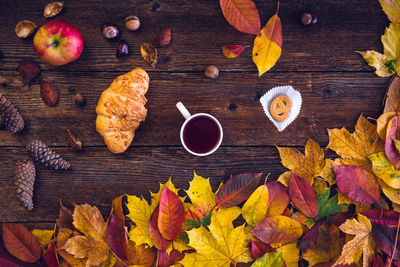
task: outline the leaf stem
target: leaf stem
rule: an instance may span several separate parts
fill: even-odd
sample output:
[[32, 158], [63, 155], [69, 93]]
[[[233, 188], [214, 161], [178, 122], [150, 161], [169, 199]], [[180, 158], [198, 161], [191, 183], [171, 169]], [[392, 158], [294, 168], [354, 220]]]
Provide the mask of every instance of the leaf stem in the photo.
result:
[[278, 0], [277, 4], [277, 8], [276, 13], [277, 15], [279, 11], [280, 1]]
[[398, 239], [399, 230], [400, 226], [400, 214], [399, 217], [397, 227], [396, 236], [395, 240], [394, 247], [390, 260], [388, 267], [390, 267], [394, 258], [394, 255], [396, 250]]
[[264, 184], [265, 186], [266, 184], [268, 179], [270, 175], [270, 174], [269, 172], [265, 179]]

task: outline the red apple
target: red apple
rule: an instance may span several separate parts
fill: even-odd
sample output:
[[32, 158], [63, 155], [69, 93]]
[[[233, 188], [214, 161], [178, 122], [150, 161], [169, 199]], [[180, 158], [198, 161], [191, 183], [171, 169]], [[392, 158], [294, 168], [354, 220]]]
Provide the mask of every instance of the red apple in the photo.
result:
[[83, 39], [81, 34], [78, 29], [69, 23], [61, 20], [52, 20], [41, 27], [36, 33], [33, 40], [33, 47], [38, 57], [45, 62], [51, 65], [57, 66], [69, 63], [77, 59], [81, 55], [83, 48]]

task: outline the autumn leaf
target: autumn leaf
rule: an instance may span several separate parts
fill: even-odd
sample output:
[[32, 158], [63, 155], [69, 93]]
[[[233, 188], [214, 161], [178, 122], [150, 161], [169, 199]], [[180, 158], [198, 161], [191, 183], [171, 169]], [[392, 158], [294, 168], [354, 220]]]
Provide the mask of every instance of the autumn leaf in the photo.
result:
[[394, 140], [398, 138], [400, 135], [399, 117], [400, 116], [396, 115], [389, 121], [387, 129], [385, 147], [385, 153], [389, 161], [390, 161], [396, 170], [400, 167], [400, 154], [395, 145]]
[[267, 183], [268, 192], [269, 192], [268, 204], [267, 217], [277, 215], [282, 215], [288, 205], [289, 201], [288, 189], [285, 187], [280, 183], [276, 181], [272, 181], [272, 182]]
[[75, 230], [75, 228], [73, 225], [73, 221], [72, 212], [62, 204], [61, 199], [60, 202], [60, 210], [59, 215], [56, 221], [57, 225], [61, 228], [68, 228], [72, 230]]
[[229, 267], [231, 263], [236, 264], [240, 262], [251, 262], [252, 259], [250, 251], [247, 247], [248, 243], [248, 235], [243, 225], [234, 228], [232, 222], [235, 219], [240, 215], [240, 208], [236, 207], [215, 210], [211, 219], [210, 230], [209, 232], [202, 226], [199, 228], [195, 228], [187, 232], [190, 240], [189, 245], [194, 248], [197, 252], [186, 254], [181, 262], [184, 266], [201, 267], [210, 264], [213, 266], [224, 266]]
[[339, 191], [352, 200], [362, 203], [375, 204], [379, 203], [380, 193], [380, 187], [378, 182], [375, 176], [367, 170], [357, 166], [343, 165], [344, 166], [333, 165], [333, 168], [336, 175], [336, 181]]
[[141, 55], [146, 62], [152, 67], [155, 68], [156, 65], [158, 60], [158, 55], [157, 50], [154, 46], [147, 42], [143, 42], [140, 46], [140, 51]]
[[161, 234], [158, 227], [159, 210], [159, 206], [158, 205], [151, 216], [149, 223], [149, 233], [155, 247], [159, 250], [165, 250], [170, 246], [171, 242], [171, 241], [165, 239]]
[[358, 214], [356, 219], [349, 219], [343, 224], [339, 227], [341, 231], [347, 234], [356, 236], [352, 240], [348, 241], [343, 247], [341, 255], [332, 267], [337, 266], [341, 264], [350, 264], [359, 260], [362, 253], [363, 257], [363, 267], [368, 267], [370, 262], [372, 261], [375, 253], [375, 244], [374, 240], [372, 236], [372, 226], [370, 221], [364, 215]]
[[284, 216], [277, 215], [275, 216], [268, 217], [255, 226], [251, 232], [256, 237], [263, 242], [270, 245], [283, 243], [290, 242], [297, 239], [302, 235], [303, 231], [301, 224], [295, 220], [291, 218]]
[[253, 61], [257, 67], [259, 72], [259, 77], [273, 67], [281, 55], [282, 49], [282, 30], [281, 21], [278, 15], [274, 14], [270, 19], [260, 33], [258, 33], [254, 41], [252, 56]]
[[373, 225], [374, 224], [378, 224], [380, 225], [389, 227], [393, 229], [396, 229], [399, 218], [399, 213], [393, 210], [390, 210], [378, 208], [377, 209], [373, 209], [367, 212], [363, 213], [363, 215], [367, 217]]
[[252, 193], [248, 199], [244, 204], [241, 211], [243, 217], [249, 225], [254, 226], [264, 219], [266, 215], [268, 208], [268, 189], [266, 185], [261, 185]]
[[381, 140], [386, 140], [386, 135], [387, 129], [389, 122], [396, 114], [396, 112], [392, 111], [391, 111], [381, 115], [377, 120], [377, 132]]
[[220, 6], [223, 14], [228, 23], [236, 29], [241, 32], [255, 35], [259, 33], [261, 26], [259, 15], [258, 11], [254, 3], [250, 0], [220, 0]]
[[300, 252], [298, 247], [296, 243], [289, 243], [282, 246], [282, 258], [285, 263], [286, 267], [298, 267], [299, 255]]
[[312, 248], [307, 250], [306, 252], [302, 254], [303, 258], [309, 262], [310, 266], [313, 266], [320, 263], [327, 263], [336, 260], [340, 256], [342, 248], [344, 244], [344, 239], [340, 237], [339, 233], [339, 229], [336, 225], [327, 226], [326, 224], [322, 224], [318, 229], [318, 236], [316, 244]]
[[212, 209], [215, 205], [215, 193], [213, 193], [209, 180], [209, 178], [206, 179], [194, 173], [194, 177], [193, 178], [189, 183], [189, 189], [184, 191], [186, 192], [186, 193], [189, 197], [193, 205], [198, 206], [200, 202], [201, 201], [206, 203], [210, 205]]
[[336, 179], [332, 166], [334, 163], [334, 161], [330, 159], [326, 159], [326, 163], [324, 168], [322, 170], [320, 174], [320, 177], [324, 179], [325, 181], [329, 183], [330, 187], [331, 186], [336, 183]]
[[251, 266], [252, 267], [272, 267], [283, 266], [282, 251], [277, 251], [279, 252], [267, 253], [262, 257], [256, 260]]
[[391, 22], [398, 22], [400, 19], [400, 2], [397, 0], [379, 0], [380, 3], [383, 11], [384, 11], [388, 18]]
[[[395, 229], [385, 226], [379, 224], [373, 223], [372, 226], [372, 230], [374, 239], [378, 248], [390, 257], [392, 254], [393, 253], [393, 258], [394, 261], [399, 261], [400, 259], [400, 252], [397, 246], [396, 246], [396, 250], [395, 247], [396, 237], [396, 229]], [[392, 252], [395, 249], [395, 252], [394, 253]]]
[[310, 228], [314, 226], [315, 224], [315, 220], [312, 218], [308, 217], [301, 212], [299, 211], [294, 213], [293, 213], [291, 217], [300, 223], [308, 228]]
[[57, 249], [55, 244], [56, 243], [52, 242], [48, 244], [48, 247], [46, 252], [43, 256], [44, 259], [48, 267], [59, 267], [59, 262], [56, 249]]
[[371, 163], [368, 157], [373, 154], [379, 152], [384, 151], [383, 143], [382, 143], [377, 134], [376, 125], [374, 125], [361, 115], [358, 120], [354, 132], [350, 134], [345, 128], [339, 129], [328, 129], [329, 139], [329, 145], [326, 147], [336, 152], [343, 160], [341, 165], [354, 165], [362, 167], [370, 171], [371, 168]]
[[135, 266], [144, 266], [148, 267], [152, 266], [155, 258], [155, 253], [156, 253], [154, 248], [147, 248], [146, 249], [144, 245], [137, 245], [136, 246], [134, 242], [128, 242], [128, 259], [130, 263], [131, 264]]
[[344, 204], [339, 204], [338, 201], [338, 194], [334, 194], [330, 199], [330, 188], [327, 187], [325, 182], [320, 180], [315, 180], [313, 187], [317, 196], [318, 204], [318, 215], [316, 218], [317, 222], [323, 218], [348, 211], [348, 205]]
[[385, 182], [386, 184], [395, 189], [400, 189], [400, 170], [395, 170], [393, 166], [389, 161], [386, 156], [385, 153], [382, 152], [371, 155], [369, 158], [371, 159], [372, 163], [372, 169], [375, 175]]
[[379, 178], [378, 177], [378, 181], [381, 187], [382, 191], [387, 198], [391, 201], [395, 203], [400, 204], [400, 189], [395, 189], [389, 186], [383, 181]]
[[310, 183], [309, 183], [304, 179], [300, 177], [293, 173], [292, 172], [289, 184], [289, 195], [295, 207], [307, 216], [312, 218], [316, 218], [318, 214], [318, 201], [314, 190]]
[[58, 232], [56, 240], [57, 253], [63, 258], [60, 262], [61, 266], [65, 262], [61, 261], [63, 260], [68, 264], [75, 267], [82, 267], [86, 266], [86, 259], [79, 259], [74, 257], [74, 256], [62, 249], [61, 249], [65, 244], [71, 237], [80, 235], [79, 233], [75, 232], [68, 228], [61, 228]]
[[235, 58], [241, 54], [244, 50], [244, 47], [241, 45], [223, 45], [222, 47], [222, 51], [223, 55], [227, 58]]
[[32, 234], [35, 236], [38, 241], [43, 254], [45, 254], [48, 246], [50, 242], [52, 242], [54, 234], [54, 230], [35, 229], [33, 231], [32, 229]]
[[277, 181], [279, 182], [283, 185], [287, 187], [288, 187], [288, 185], [290, 180], [291, 174], [293, 172], [289, 171], [287, 171], [283, 173], [278, 177]]
[[386, 95], [385, 107], [383, 112], [385, 113], [390, 112], [394, 112], [399, 110], [400, 98], [400, 77], [396, 74], [391, 81], [388, 87]]
[[184, 216], [184, 209], [183, 204], [179, 197], [167, 187], [166, 187], [161, 195], [159, 206], [158, 227], [161, 234], [165, 239], [170, 240], [175, 240], [178, 236], [183, 224]]
[[[164, 184], [160, 183], [159, 187], [159, 191], [156, 193], [150, 192], [151, 196], [151, 211], [153, 212], [156, 207], [158, 206], [160, 201], [161, 195], [166, 187], [177, 195], [179, 195], [178, 194], [180, 190], [179, 188], [176, 188], [171, 179], [170, 177], [167, 182]], [[184, 202], [186, 197], [178, 197], [180, 198], [182, 202]]]
[[268, 245], [263, 243], [259, 241], [253, 241], [255, 240], [251, 241], [251, 252], [254, 259], [257, 259], [263, 256], [265, 253], [270, 252], [276, 252], [275, 249], [274, 249]]
[[109, 216], [108, 223], [107, 236], [110, 247], [114, 254], [122, 261], [127, 261], [127, 245], [128, 241], [127, 234], [127, 230], [125, 226], [125, 221], [120, 218], [117, 210], [114, 210], [114, 206], [111, 211], [110, 218]]
[[158, 267], [164, 267], [173, 266], [178, 262], [182, 260], [184, 256], [184, 253], [178, 252], [180, 251], [174, 249], [169, 253], [163, 250], [159, 250], [158, 253]]
[[227, 208], [235, 206], [241, 203], [247, 199], [253, 192], [256, 189], [262, 174], [263, 173], [243, 173], [234, 175], [220, 187], [215, 197], [215, 202], [219, 208]]
[[298, 150], [294, 148], [282, 147], [277, 147], [280, 155], [281, 161], [284, 166], [289, 169], [297, 175], [306, 180], [311, 184], [313, 183], [314, 177], [319, 176], [325, 165], [324, 153], [320, 146], [313, 140], [309, 139], [305, 146], [305, 153], [304, 155]]
[[143, 197], [139, 198], [135, 196], [127, 195], [127, 203], [126, 205], [129, 211], [127, 216], [136, 226], [129, 231], [128, 235], [130, 240], [134, 241], [137, 245], [146, 244], [151, 247], [153, 246], [153, 243], [149, 233], [149, 223], [153, 210], [148, 203]]
[[21, 224], [13, 223], [2, 223], [2, 236], [4, 244], [8, 252], [20, 260], [25, 262], [32, 263], [37, 262], [41, 256], [41, 251], [39, 243], [35, 237], [26, 227]]

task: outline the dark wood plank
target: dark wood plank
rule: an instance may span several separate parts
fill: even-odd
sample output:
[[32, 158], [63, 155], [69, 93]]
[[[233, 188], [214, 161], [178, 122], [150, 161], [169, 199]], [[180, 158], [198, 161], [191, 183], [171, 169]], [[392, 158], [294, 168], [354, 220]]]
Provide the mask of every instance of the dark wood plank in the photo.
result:
[[[43, 69], [72, 70], [78, 71], [87, 70], [109, 71], [111, 70], [126, 71], [136, 66], [153, 71], [140, 56], [139, 46], [142, 41], [152, 41], [160, 28], [171, 27], [173, 31], [173, 39], [170, 46], [159, 50], [160, 62], [156, 71], [203, 71], [207, 65], [214, 64], [226, 71], [235, 71], [240, 70], [257, 71], [251, 60], [251, 49], [247, 49], [241, 56], [233, 60], [224, 58], [220, 50], [223, 44], [238, 44], [249, 45], [253, 43], [254, 36], [241, 33], [232, 28], [223, 18], [218, 2], [214, 0], [198, 1], [164, 0], [155, 1], [139, 0], [134, 1], [114, 0], [112, 4], [101, 1], [67, 1], [65, 11], [56, 18], [68, 21], [80, 28], [85, 40], [85, 49], [80, 59], [72, 64], [56, 68], [42, 63]], [[279, 14], [283, 24], [283, 55], [272, 71], [368, 71], [372, 70], [355, 51], [371, 49], [382, 50], [380, 39], [388, 22], [377, 1], [366, 0], [354, 1], [341, 0], [335, 1], [309, 0], [305, 1], [281, 1]], [[29, 19], [41, 25], [47, 21], [42, 15], [45, 2], [37, 0], [27, 2], [22, 0], [8, 1], [2, 0], [0, 12], [0, 48], [6, 56], [0, 62], [0, 69], [15, 70], [17, 62], [29, 55], [35, 57], [30, 40], [19, 40], [13, 30], [19, 20]], [[105, 40], [100, 33], [100, 25], [110, 21], [122, 26], [124, 17], [132, 14], [139, 16], [142, 21], [140, 30], [133, 33], [123, 29], [123, 38], [129, 42], [132, 55], [124, 60], [115, 58], [117, 43]], [[276, 10], [276, 1], [267, 1], [257, 0], [256, 4], [260, 11], [261, 19], [263, 26]], [[304, 27], [299, 22], [299, 14], [306, 9], [312, 10], [318, 16], [318, 23], [312, 27]], [[265, 77], [273, 77], [273, 74], [266, 74]], [[160, 6], [154, 11], [155, 4]]]
[[[258, 79], [256, 73], [223, 73], [216, 81], [208, 79], [200, 73], [150, 73], [150, 88], [147, 95], [149, 101], [147, 105], [149, 112], [146, 120], [140, 127], [134, 140], [134, 146], [179, 145], [179, 129], [184, 120], [175, 107], [175, 102], [182, 101], [192, 113], [207, 112], [216, 116], [220, 121], [224, 129], [223, 145], [270, 145], [281, 144], [302, 146], [309, 137], [325, 145], [328, 141], [325, 129], [345, 126], [352, 129], [360, 113], [377, 118], [382, 111], [381, 104], [389, 79], [381, 78], [372, 73], [290, 73], [278, 73]], [[59, 72], [44, 72], [43, 78], [56, 84], [61, 92], [61, 99], [57, 107], [51, 108], [45, 105], [40, 96], [39, 84], [33, 84], [30, 89], [21, 88], [22, 82], [15, 72], [3, 72], [11, 82], [0, 86], [0, 91], [20, 109], [27, 122], [27, 127], [21, 134], [13, 135], [6, 131], [0, 131], [0, 146], [23, 146], [32, 139], [37, 138], [51, 145], [61, 146], [65, 145], [64, 132], [68, 127], [88, 146], [100, 146], [104, 143], [95, 130], [96, 113], [95, 109], [100, 94], [119, 73]], [[303, 105], [300, 115], [284, 132], [279, 133], [263, 112], [258, 98], [273, 86], [291, 84], [302, 93]], [[73, 88], [83, 93], [87, 99], [87, 105], [83, 108], [76, 107], [71, 101]]]
[[200, 175], [210, 178], [213, 189], [217, 188], [221, 180], [228, 178], [232, 173], [247, 172], [256, 172], [271, 173], [270, 179], [275, 179], [285, 170], [279, 163], [277, 148], [221, 148], [214, 154], [205, 158], [191, 156], [180, 147], [172, 148], [136, 148], [123, 155], [111, 155], [102, 148], [93, 148], [87, 149], [82, 153], [75, 153], [65, 149], [56, 150], [72, 163], [74, 169], [67, 171], [56, 171], [37, 166], [37, 176], [34, 199], [35, 207], [34, 211], [28, 211], [21, 207], [15, 193], [12, 175], [13, 169], [17, 160], [26, 158], [26, 152], [21, 148], [0, 148], [0, 168], [2, 172], [0, 179], [0, 221], [54, 221], [58, 215], [60, 198], [69, 208], [74, 203], [78, 204], [87, 203], [98, 206], [104, 215], [108, 215], [112, 199], [124, 193], [129, 194], [149, 196], [148, 189], [154, 192], [158, 191], [159, 182], [166, 182], [171, 175], [176, 186], [187, 189], [189, 180], [193, 177], [194, 170]]

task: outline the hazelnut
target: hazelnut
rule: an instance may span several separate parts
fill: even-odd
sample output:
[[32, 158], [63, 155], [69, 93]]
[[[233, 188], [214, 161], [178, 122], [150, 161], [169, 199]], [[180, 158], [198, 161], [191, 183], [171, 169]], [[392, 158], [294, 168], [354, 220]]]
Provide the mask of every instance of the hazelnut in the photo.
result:
[[84, 106], [86, 102], [86, 101], [83, 95], [79, 93], [77, 93], [74, 95], [72, 100], [75, 105], [80, 106]]
[[212, 79], [216, 79], [218, 77], [219, 73], [219, 69], [214, 65], [209, 65], [205, 70], [205, 75], [210, 78]]
[[303, 12], [305, 13], [302, 13], [300, 18], [301, 22], [304, 26], [310, 26], [316, 23], [317, 21], [317, 17], [308, 12]]
[[19, 21], [15, 28], [15, 32], [18, 37], [21, 38], [26, 38], [31, 35], [33, 34], [37, 27], [37, 25], [31, 21], [27, 20], [21, 20], [23, 21]]
[[101, 30], [104, 37], [104, 38], [109, 39], [115, 39], [119, 37], [120, 35], [120, 30], [118, 26], [116, 24], [112, 23], [106, 23], [102, 25], [102, 29]]
[[140, 25], [140, 21], [138, 17], [133, 15], [125, 18], [125, 25], [127, 29], [131, 31], [135, 31], [139, 29]]

